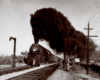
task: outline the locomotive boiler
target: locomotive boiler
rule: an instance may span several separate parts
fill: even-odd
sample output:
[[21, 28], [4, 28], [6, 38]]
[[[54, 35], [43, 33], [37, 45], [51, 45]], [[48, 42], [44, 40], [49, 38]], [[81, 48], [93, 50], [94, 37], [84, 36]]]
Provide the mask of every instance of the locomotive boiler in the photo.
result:
[[38, 44], [32, 44], [29, 49], [29, 51], [26, 58], [25, 56], [24, 59], [24, 60], [26, 64], [30, 65], [34, 65], [39, 66], [40, 64], [44, 64], [48, 63], [57, 62], [58, 61], [58, 57], [52, 54], [51, 53], [49, 50]]

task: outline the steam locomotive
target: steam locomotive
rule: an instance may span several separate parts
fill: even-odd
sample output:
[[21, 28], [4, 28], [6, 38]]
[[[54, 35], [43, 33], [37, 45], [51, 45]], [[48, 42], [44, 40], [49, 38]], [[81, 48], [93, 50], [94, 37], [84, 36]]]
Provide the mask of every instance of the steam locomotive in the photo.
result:
[[45, 64], [49, 63], [58, 62], [59, 60], [60, 59], [56, 56], [52, 54], [51, 53], [49, 50], [38, 44], [32, 44], [29, 49], [29, 51], [26, 58], [25, 56], [24, 58], [24, 62], [28, 65], [34, 66], [32, 65], [39, 66], [41, 64]]

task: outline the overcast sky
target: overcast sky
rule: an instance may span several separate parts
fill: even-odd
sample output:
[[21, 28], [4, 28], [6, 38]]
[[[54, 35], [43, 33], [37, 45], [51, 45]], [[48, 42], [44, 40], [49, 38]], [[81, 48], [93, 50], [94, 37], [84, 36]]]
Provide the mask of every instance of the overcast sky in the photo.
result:
[[[34, 39], [32, 34], [30, 22], [30, 14], [34, 14], [35, 11], [42, 8], [46, 8], [50, 7], [54, 8], [64, 14], [64, 16], [66, 16], [72, 24], [76, 30], [80, 30], [81, 31], [85, 34], [87, 35], [87, 31], [83, 29], [86, 28], [87, 28], [87, 24], [88, 22], [90, 23], [90, 27], [94, 29], [90, 31], [90, 35], [97, 35], [99, 36], [100, 32], [100, 22], [99, 24], [100, 18], [100, 0], [0, 0], [0, 54], [9, 55], [13, 54], [13, 47], [14, 43], [13, 40], [9, 41], [9, 37], [12, 36], [17, 38], [16, 51], [16, 55], [18, 55], [23, 51], [28, 51], [32, 43], [34, 43]], [[93, 38], [94, 42], [100, 46], [100, 37], [97, 37], [98, 38]], [[49, 47], [45, 41], [41, 42], [38, 43], [45, 47], [49, 49]]]

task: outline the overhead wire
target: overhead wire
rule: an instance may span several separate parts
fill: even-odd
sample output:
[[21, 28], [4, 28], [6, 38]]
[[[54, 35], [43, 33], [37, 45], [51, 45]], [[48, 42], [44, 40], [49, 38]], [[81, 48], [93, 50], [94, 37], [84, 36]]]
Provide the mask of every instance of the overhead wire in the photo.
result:
[[[86, 18], [84, 16], [81, 20], [76, 23], [77, 24], [78, 24], [85, 21]], [[89, 9], [91, 9], [90, 5], [89, 5], [86, 7], [85, 6], [83, 10], [86, 10], [88, 8]], [[86, 12], [87, 12], [88, 11], [86, 11]], [[87, 23], [88, 23], [88, 22], [87, 21]], [[86, 25], [87, 25], [87, 24], [86, 23]], [[83, 29], [84, 29], [84, 28], [83, 27]]]
[[[98, 24], [100, 19], [100, 15], [99, 18], [96, 19], [95, 22], [92, 21], [94, 20], [94, 18], [96, 18], [95, 16], [97, 14], [99, 15], [98, 13], [99, 13], [100, 10], [99, 5], [100, 5], [100, 1], [99, 3], [95, 9], [91, 17], [90, 17], [89, 21], [90, 23], [93, 22], [92, 24], [93, 24], [92, 27], [96, 28], [96, 30], [99, 30], [99, 31], [93, 33], [99, 33], [100, 31], [99, 29], [100, 29], [100, 28], [98, 28], [100, 26], [100, 24]], [[95, 13], [96, 10], [98, 11]], [[93, 18], [93, 17], [95, 17]], [[98, 26], [97, 26], [98, 25]]]
[[[93, 25], [91, 26], [96, 29], [94, 30], [97, 31], [99, 30], [100, 32], [100, 20], [99, 20]], [[100, 19], [100, 18], [99, 17], [99, 19]]]
[[[99, 10], [96, 14], [95, 13], [93, 18], [91, 18], [92, 20], [89, 22], [92, 23], [92, 24], [96, 22], [96, 21], [94, 22], [95, 19], [96, 19], [97, 15], [100, 15], [98, 14], [100, 10], [98, 9]], [[93, 23], [92, 22], [93, 22]]]
[[100, 3], [100, 2], [99, 2], [94, 11], [89, 20], [90, 23], [90, 21], [95, 14], [94, 14], [97, 8], [99, 7]]
[[[96, 34], [100, 32], [100, 28], [98, 28], [94, 33]], [[99, 27], [100, 27], [100, 26], [99, 25]]]
[[99, 17], [93, 22], [89, 24], [91, 24], [91, 27], [95, 27], [100, 21], [100, 17], [98, 13], [98, 16], [95, 17]]
[[[92, 15], [91, 16], [89, 20], [89, 22], [93, 22], [92, 24], [94, 25], [92, 27], [95, 27], [97, 25], [98, 22], [97, 22], [100, 19], [100, 17], [98, 19], [95, 19], [95, 22], [93, 20], [94, 20], [96, 14], [98, 14], [100, 10], [98, 7], [100, 6], [100, 1], [96, 7]], [[77, 22], [77, 24], [84, 21], [86, 19], [84, 18], [81, 20]], [[90, 5], [86, 7], [89, 8]], [[85, 30], [83, 30], [83, 33]], [[85, 8], [83, 10], [85, 10]], [[96, 11], [98, 11], [96, 12]], [[86, 26], [87, 27], [87, 25]], [[91, 7], [90, 7], [91, 8]], [[83, 29], [84, 29], [84, 28]], [[98, 32], [99, 32], [99, 31]]]
[[[97, 33], [99, 33], [100, 32], [100, 28], [95, 28], [97, 29], [93, 30], [92, 34], [93, 33], [97, 35]], [[100, 27], [100, 25], [98, 26], [99, 27]]]
[[[91, 27], [94, 27], [95, 24], [97, 23], [98, 20], [100, 20], [100, 15], [99, 18], [95, 22], [92, 23], [91, 25], [92, 25]], [[93, 24], [93, 25], [92, 24]]]
[[[97, 24], [95, 24], [99, 22], [96, 21], [99, 21], [100, 17], [98, 18], [95, 17], [95, 15], [99, 13], [100, 9], [99, 10], [100, 1], [99, 3], [96, 7], [94, 11], [89, 20], [89, 23], [90, 21], [93, 25], [94, 28]], [[81, 19], [83, 20], [78, 21], [78, 23], [83, 22], [84, 19], [85, 21], [85, 18]], [[94, 32], [95, 34], [94, 29], [92, 33]], [[83, 32], [85, 32], [86, 33], [84, 29]], [[87, 27], [87, 23], [86, 26], [84, 27]], [[99, 31], [96, 32], [99, 33]], [[95, 20], [95, 22], [93, 21]], [[96, 13], [96, 11], [97, 11], [97, 12]], [[95, 19], [94, 19], [94, 18], [95, 18]]]
[[96, 28], [97, 29], [100, 24], [100, 21], [97, 22], [97, 23], [92, 26], [92, 28]]
[[98, 33], [100, 32], [100, 31], [97, 31], [99, 32], [95, 32]]

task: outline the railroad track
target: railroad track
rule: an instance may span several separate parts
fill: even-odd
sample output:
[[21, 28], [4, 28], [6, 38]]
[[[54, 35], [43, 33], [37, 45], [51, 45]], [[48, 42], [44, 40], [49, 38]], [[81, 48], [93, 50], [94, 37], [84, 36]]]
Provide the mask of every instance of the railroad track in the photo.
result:
[[8, 79], [6, 80], [47, 80], [47, 79], [56, 69], [57, 67], [58, 69], [59, 64], [56, 64], [49, 66], [39, 69], [26, 73], [22, 75], [18, 76]]

